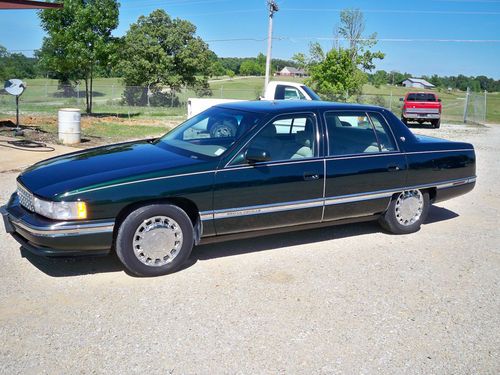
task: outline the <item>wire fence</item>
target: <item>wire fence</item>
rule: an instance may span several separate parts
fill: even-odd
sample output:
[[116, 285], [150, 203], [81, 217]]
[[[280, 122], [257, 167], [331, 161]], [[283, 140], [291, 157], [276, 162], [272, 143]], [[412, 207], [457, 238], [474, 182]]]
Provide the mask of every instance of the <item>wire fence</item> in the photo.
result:
[[[93, 112], [99, 114], [134, 117], [138, 115], [145, 117], [176, 116], [181, 117], [187, 115], [187, 103], [189, 97], [200, 97], [200, 93], [187, 89], [176, 91], [165, 88], [152, 88], [136, 86], [125, 86], [117, 84], [93, 85]], [[72, 86], [62, 86], [55, 83], [46, 84], [30, 84], [20, 99], [20, 109], [23, 114], [42, 115], [52, 116], [56, 114], [58, 109], [68, 107], [79, 107], [84, 113], [86, 106], [85, 92], [82, 85]], [[443, 104], [442, 121], [485, 124], [488, 120], [487, 105], [490, 94], [454, 91], [438, 92]], [[375, 105], [384, 107], [394, 112], [397, 116], [401, 115], [402, 103], [400, 99], [404, 94], [403, 88], [391, 86], [387, 86], [379, 93], [373, 93], [369, 92], [352, 96], [346, 94], [339, 96], [339, 101]], [[235, 89], [232, 84], [221, 84], [203, 93], [205, 97], [225, 99], [252, 100], [258, 99], [262, 93], [261, 88], [247, 88]], [[15, 113], [15, 98], [4, 93], [0, 97], [0, 114], [11, 115]]]

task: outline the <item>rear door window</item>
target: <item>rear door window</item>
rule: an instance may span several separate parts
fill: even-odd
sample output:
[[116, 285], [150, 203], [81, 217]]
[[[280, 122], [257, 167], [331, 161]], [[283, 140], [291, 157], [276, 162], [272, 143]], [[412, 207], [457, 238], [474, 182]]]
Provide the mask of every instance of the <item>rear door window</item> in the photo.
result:
[[396, 145], [391, 133], [383, 117], [377, 113], [371, 113], [370, 116], [364, 112], [327, 112], [325, 115], [328, 133], [329, 151], [329, 156], [337, 156], [384, 152], [396, 151]]

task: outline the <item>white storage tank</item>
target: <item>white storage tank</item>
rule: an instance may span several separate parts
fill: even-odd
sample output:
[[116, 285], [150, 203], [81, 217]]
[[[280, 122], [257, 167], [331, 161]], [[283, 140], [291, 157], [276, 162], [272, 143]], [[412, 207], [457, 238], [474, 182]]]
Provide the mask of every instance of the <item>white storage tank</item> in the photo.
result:
[[80, 109], [70, 108], [65, 108], [58, 111], [58, 136], [60, 141], [64, 144], [76, 144], [81, 142], [81, 116]]

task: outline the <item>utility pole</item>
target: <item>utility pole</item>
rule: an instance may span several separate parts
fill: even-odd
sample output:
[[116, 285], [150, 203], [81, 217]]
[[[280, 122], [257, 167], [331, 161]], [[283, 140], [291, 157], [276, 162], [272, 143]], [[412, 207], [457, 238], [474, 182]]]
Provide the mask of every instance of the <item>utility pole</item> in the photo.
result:
[[279, 10], [278, 6], [275, 0], [268, 0], [267, 2], [269, 10], [269, 17], [268, 40], [267, 52], [266, 63], [265, 82], [264, 91], [265, 91], [269, 82], [270, 76], [271, 61], [272, 45], [272, 39], [273, 19], [274, 13]]

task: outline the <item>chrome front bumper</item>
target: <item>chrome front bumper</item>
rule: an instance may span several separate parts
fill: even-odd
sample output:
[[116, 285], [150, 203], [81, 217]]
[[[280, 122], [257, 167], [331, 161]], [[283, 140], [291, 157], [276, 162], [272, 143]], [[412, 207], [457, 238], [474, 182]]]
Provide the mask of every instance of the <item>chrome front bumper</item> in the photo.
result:
[[13, 194], [7, 205], [0, 208], [0, 212], [3, 218], [6, 232], [10, 234], [26, 249], [39, 255], [55, 256], [92, 255], [108, 253], [112, 246], [113, 240], [114, 220], [101, 220], [78, 222], [73, 221], [61, 222], [44, 218], [23, 208], [19, 203], [17, 194]]

